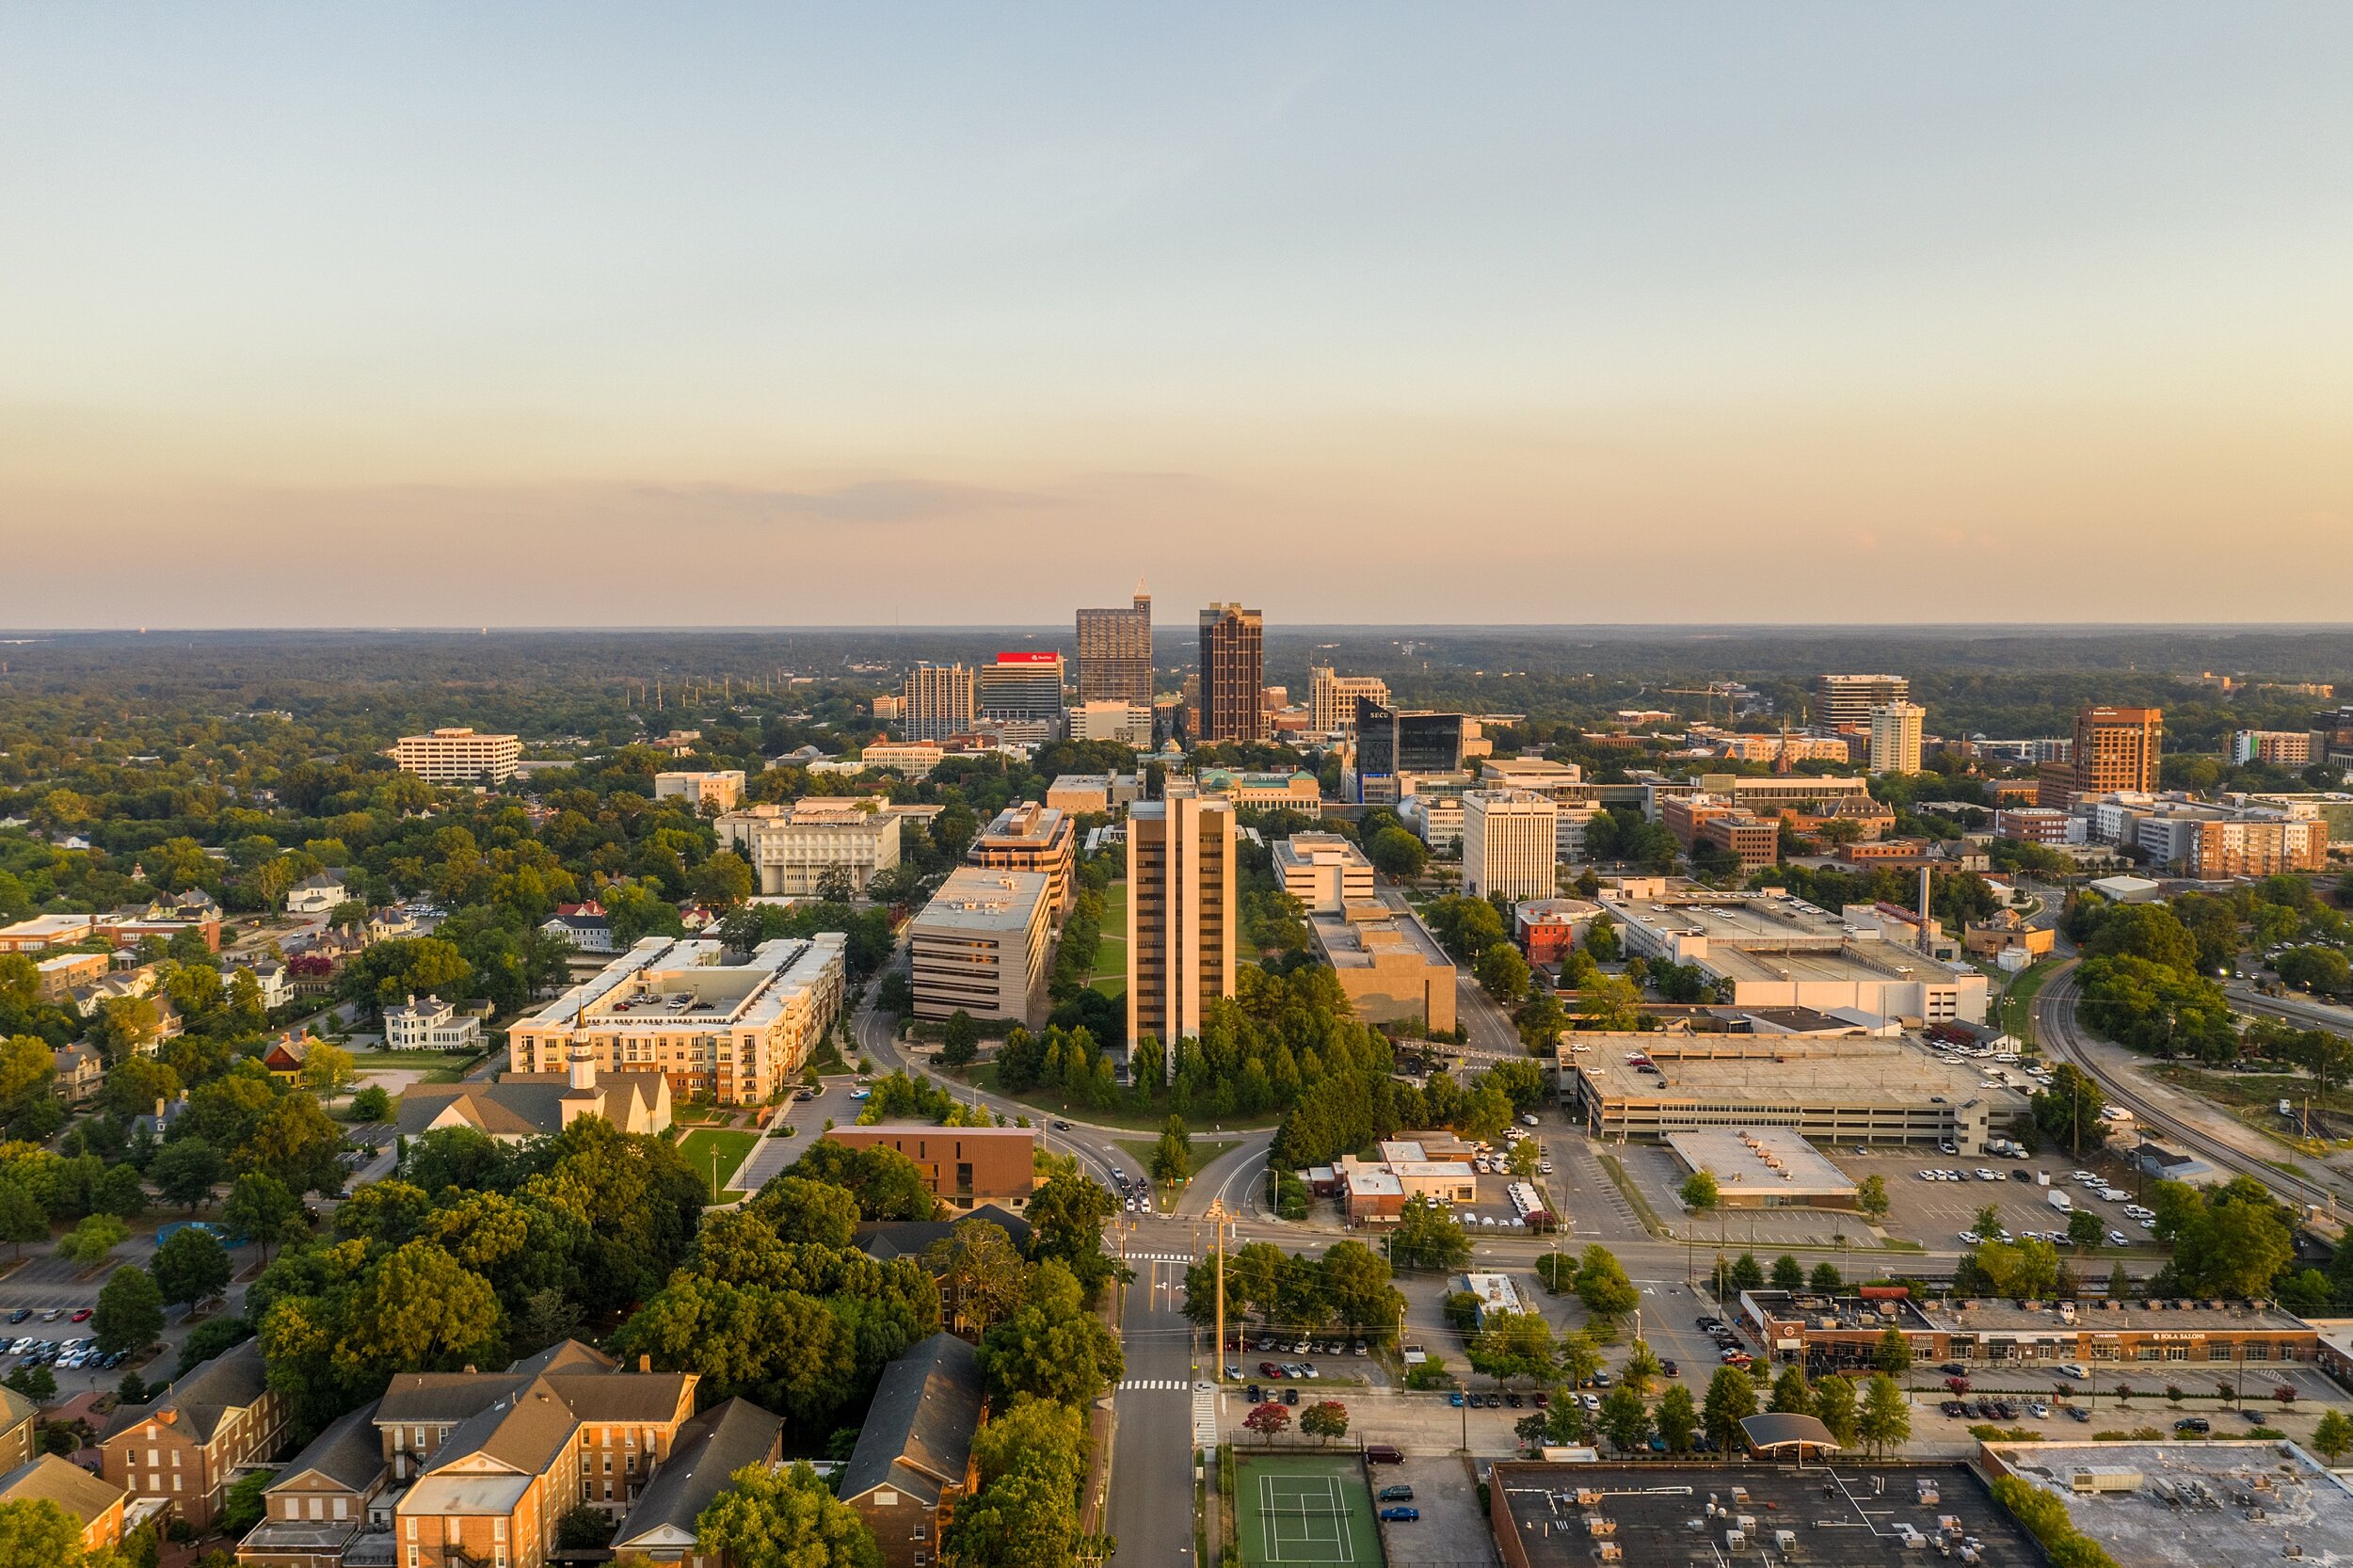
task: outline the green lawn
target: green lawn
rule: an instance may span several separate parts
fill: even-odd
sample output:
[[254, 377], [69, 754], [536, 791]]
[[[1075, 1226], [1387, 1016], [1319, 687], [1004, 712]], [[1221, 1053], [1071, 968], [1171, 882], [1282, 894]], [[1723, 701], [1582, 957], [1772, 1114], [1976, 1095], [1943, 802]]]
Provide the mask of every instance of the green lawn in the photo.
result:
[[[1095, 1125], [1147, 1132], [1157, 1138], [1171, 1113], [1167, 1107], [1123, 1103], [1113, 1108], [1066, 1107], [1061, 1095], [1044, 1088], [1018, 1095], [1010, 1094], [997, 1084], [995, 1064], [984, 1063], [963, 1071], [940, 1072], [942, 1078], [975, 1084], [985, 1092], [997, 1094], [1032, 1108], [1035, 1116], [1053, 1117], [1066, 1116]], [[1271, 1114], [1257, 1117], [1228, 1117], [1234, 1131], [1272, 1128], [1279, 1123], [1279, 1115]], [[1209, 1130], [1209, 1116], [1197, 1115], [1189, 1124], [1200, 1147], [1200, 1135]], [[1224, 1121], [1211, 1124], [1224, 1130]]]
[[[1196, 1174], [1240, 1144], [1239, 1139], [1207, 1139], [1196, 1136], [1191, 1142], [1193, 1169]], [[1135, 1160], [1138, 1173], [1149, 1176], [1158, 1147], [1158, 1138], [1148, 1139], [1117, 1139], [1113, 1142]]]
[[711, 1181], [715, 1150], [717, 1178], [720, 1183], [722, 1200], [728, 1194], [726, 1184], [758, 1144], [759, 1134], [750, 1131], [708, 1128], [690, 1132], [679, 1146], [689, 1169], [707, 1184]]
[[2047, 958], [2038, 962], [2011, 982], [2006, 1000], [2003, 1019], [2004, 1030], [2028, 1047], [2037, 1044], [2033, 1019], [2033, 1005], [2038, 993], [2061, 965]]
[[360, 1070], [405, 1069], [419, 1072], [424, 1082], [456, 1082], [482, 1063], [485, 1053], [475, 1053], [376, 1049], [352, 1051], [355, 1066]]

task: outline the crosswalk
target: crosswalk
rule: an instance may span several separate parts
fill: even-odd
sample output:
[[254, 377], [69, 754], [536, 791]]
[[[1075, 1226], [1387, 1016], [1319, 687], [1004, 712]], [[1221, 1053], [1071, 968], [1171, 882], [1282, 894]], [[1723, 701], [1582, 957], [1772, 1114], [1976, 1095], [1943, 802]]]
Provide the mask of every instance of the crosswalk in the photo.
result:
[[1176, 1263], [1190, 1265], [1199, 1260], [1194, 1256], [1143, 1252], [1131, 1252], [1124, 1255], [1125, 1260], [1130, 1263], [1144, 1261]]
[[1214, 1386], [1195, 1384], [1193, 1403], [1193, 1442], [1196, 1449], [1214, 1450], [1218, 1443], [1218, 1417], [1219, 1400]]
[[1190, 1381], [1164, 1379], [1128, 1379], [1121, 1382], [1117, 1386], [1120, 1391], [1178, 1391], [1190, 1389], [1193, 1386]]

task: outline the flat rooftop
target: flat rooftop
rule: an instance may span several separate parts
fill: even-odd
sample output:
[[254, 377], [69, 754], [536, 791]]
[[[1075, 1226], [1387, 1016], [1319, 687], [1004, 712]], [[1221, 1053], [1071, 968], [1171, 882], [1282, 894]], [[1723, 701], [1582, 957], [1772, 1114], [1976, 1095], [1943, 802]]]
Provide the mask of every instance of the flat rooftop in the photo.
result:
[[[2014, 1474], [2061, 1498], [2073, 1524], [2128, 1568], [2202, 1568], [2263, 1559], [2281, 1561], [2292, 1548], [2305, 1563], [2341, 1565], [2353, 1560], [2353, 1492], [2297, 1446], [2281, 1442], [1989, 1444], [1987, 1454]], [[2078, 1495], [2071, 1483], [2075, 1471], [2096, 1468], [2137, 1472], [2142, 1481], [2127, 1490]]]
[[1959, 970], [1850, 925], [1841, 915], [1793, 898], [1758, 893], [1700, 894], [1673, 890], [1650, 898], [1604, 893], [1602, 902], [1620, 923], [1641, 926], [1666, 941], [1705, 942], [1698, 960], [1733, 979], [1848, 982], [1958, 974]]
[[1314, 914], [1308, 923], [1317, 947], [1334, 969], [1371, 968], [1383, 953], [1404, 953], [1427, 965], [1451, 967], [1453, 961], [1417, 917], [1379, 904], [1352, 905], [1345, 912], [1326, 911]]
[[[1888, 1568], [1945, 1560], [1930, 1549], [1907, 1548], [1897, 1525], [1906, 1524], [1934, 1542], [1942, 1520], [1952, 1520], [1986, 1568], [2042, 1568], [2043, 1559], [2031, 1538], [2000, 1509], [1985, 1483], [1961, 1464], [1846, 1464], [1796, 1468], [1755, 1464], [1736, 1467], [1662, 1464], [1628, 1465], [1499, 1462], [1491, 1473], [1531, 1568], [1593, 1568], [1600, 1543], [1613, 1543], [1639, 1568], [1716, 1568], [1770, 1560], [1827, 1568]], [[1755, 1526], [1745, 1545], [1726, 1556], [1725, 1533], [1745, 1514]], [[1774, 1534], [1785, 1529], [1795, 1535], [1794, 1551], [1777, 1548]], [[1605, 1521], [1609, 1532], [1595, 1535], [1589, 1522]], [[1923, 1501], [1922, 1481], [1929, 1484], [1936, 1501]]]
[[1854, 1193], [1857, 1184], [1801, 1136], [1786, 1128], [1707, 1128], [1667, 1132], [1665, 1142], [1690, 1170], [1710, 1170], [1727, 1196], [1764, 1192], [1788, 1195], [1845, 1196]]
[[808, 939], [779, 938], [761, 944], [743, 966], [723, 964], [724, 945], [715, 939], [646, 937], [584, 982], [570, 987], [523, 1027], [569, 1031], [579, 1022], [591, 1032], [675, 1031], [681, 1026], [708, 1028], [765, 1028], [842, 960], [846, 938], [840, 933], [821, 933]]
[[1928, 1309], [1929, 1318], [1941, 1328], [1973, 1332], [2109, 1333], [2190, 1333], [2224, 1330], [2299, 1334], [2311, 1331], [2313, 1325], [2275, 1306], [2201, 1300], [2107, 1304], [2075, 1303], [2075, 1323], [2066, 1324], [2057, 1303], [2030, 1309], [2009, 1299], [1972, 1299]]
[[[1644, 1048], [1664, 1076], [1663, 1081], [1620, 1061], [1604, 1058], [1599, 1050], [1573, 1061], [1593, 1094], [1607, 1099], [1673, 1100], [1737, 1098], [1748, 1103], [1779, 1106], [1824, 1102], [1918, 1104], [1943, 1098], [1958, 1106], [1979, 1098], [1991, 1102], [1997, 1116], [2025, 1111], [2025, 1097], [2012, 1091], [1983, 1088], [1977, 1069], [1946, 1063], [1908, 1043], [1859, 1038], [1809, 1046], [1801, 1036], [1656, 1036]], [[1675, 1048], [1705, 1049], [1713, 1044], [1723, 1055], [1675, 1054]]]
[[1028, 931], [1038, 905], [1048, 895], [1048, 879], [1044, 872], [960, 867], [951, 873], [937, 893], [913, 920], [910, 934], [978, 933], [996, 934]]

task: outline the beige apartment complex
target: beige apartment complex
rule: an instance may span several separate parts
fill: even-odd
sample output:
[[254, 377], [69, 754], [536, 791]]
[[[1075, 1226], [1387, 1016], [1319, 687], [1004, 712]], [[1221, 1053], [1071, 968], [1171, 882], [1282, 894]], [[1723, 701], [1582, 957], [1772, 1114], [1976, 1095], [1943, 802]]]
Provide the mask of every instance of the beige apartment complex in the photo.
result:
[[1906, 700], [1872, 708], [1870, 718], [1870, 772], [1875, 773], [1919, 774], [1922, 766], [1924, 709]]
[[654, 780], [656, 799], [681, 798], [689, 801], [697, 809], [728, 810], [741, 804], [746, 775], [741, 770], [664, 772], [657, 774]]
[[432, 783], [497, 785], [515, 776], [520, 753], [520, 738], [513, 734], [482, 734], [470, 728], [442, 728], [423, 735], [400, 737], [392, 752], [398, 769]]
[[1036, 872], [964, 867], [956, 869], [909, 927], [915, 1016], [943, 1019], [960, 1010], [976, 1018], [1015, 1020], [1033, 1028], [1042, 1027], [1048, 1012], [1051, 927], [1055, 912], [1049, 878]]
[[1823, 674], [1816, 677], [1814, 724], [1827, 729], [1844, 725], [1866, 727], [1873, 708], [1910, 700], [1909, 678], [1892, 675]]
[[1074, 901], [1075, 822], [1069, 814], [1049, 806], [1028, 802], [1002, 809], [974, 840], [967, 855], [973, 865], [989, 869], [1035, 872], [1044, 875], [1048, 886], [1049, 917], [1058, 922]]
[[904, 691], [904, 734], [908, 740], [941, 741], [969, 729], [976, 715], [975, 672], [960, 663], [943, 665], [922, 661], [909, 671]]
[[[1172, 785], [1169, 798], [1130, 808], [1127, 843], [1129, 925], [1127, 962], [1128, 1037], [1131, 1045], [1149, 1033], [1171, 1047], [1177, 1039], [1199, 1036], [1209, 1001], [1233, 994], [1240, 886], [1236, 858], [1236, 815], [1231, 804]], [[1173, 1072], [1176, 1051], [1165, 1056]]]
[[1512, 900], [1549, 897], [1557, 891], [1555, 872], [1558, 838], [1556, 803], [1531, 790], [1469, 790], [1464, 792], [1462, 889], [1465, 894], [1484, 898], [1498, 894]]
[[1072, 738], [1082, 741], [1106, 742], [1139, 750], [1148, 749], [1152, 744], [1153, 712], [1150, 702], [1134, 702], [1122, 699], [1095, 699], [1082, 702], [1069, 713]]
[[759, 805], [717, 818], [715, 824], [720, 844], [735, 849], [751, 866], [762, 896], [814, 896], [828, 872], [837, 869], [846, 872], [853, 890], [863, 891], [877, 873], [898, 866], [901, 856], [901, 820], [880, 795], [860, 797], [805, 797], [792, 803]]
[[1273, 867], [1287, 895], [1296, 899], [1311, 913], [1339, 911], [1353, 904], [1368, 904], [1375, 902], [1374, 869], [1363, 852], [1352, 841], [1336, 833], [1297, 833], [1273, 846]]
[[1363, 697], [1385, 709], [1391, 700], [1386, 681], [1375, 677], [1339, 676], [1329, 666], [1311, 666], [1309, 692], [1309, 730], [1318, 736], [1354, 728], [1357, 698]]
[[572, 1069], [575, 1041], [584, 1043], [598, 1073], [661, 1073], [677, 1097], [709, 1096], [723, 1104], [756, 1105], [771, 1100], [795, 1078], [840, 1012], [844, 989], [845, 938], [840, 933], [823, 933], [807, 939], [781, 938], [761, 944], [743, 965], [726, 964], [723, 945], [715, 940], [648, 937], [509, 1032], [510, 1068], [517, 1074], [565, 1074]]

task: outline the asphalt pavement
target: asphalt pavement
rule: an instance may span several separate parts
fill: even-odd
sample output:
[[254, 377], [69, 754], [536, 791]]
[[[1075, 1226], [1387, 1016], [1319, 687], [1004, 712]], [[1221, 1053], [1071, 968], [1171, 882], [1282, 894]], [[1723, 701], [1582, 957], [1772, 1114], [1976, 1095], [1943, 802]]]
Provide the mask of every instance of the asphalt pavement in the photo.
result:
[[[1113, 1562], [1182, 1568], [1193, 1560], [1193, 1384], [1211, 1369], [1193, 1366], [1191, 1325], [1182, 1315], [1185, 1263], [1168, 1258], [1134, 1262], [1134, 1282], [1125, 1287], [1120, 1323], [1126, 1372], [1114, 1397], [1115, 1432], [1107, 1528], [1116, 1542]], [[1176, 1230], [1175, 1224], [1162, 1222], [1155, 1228]]]

